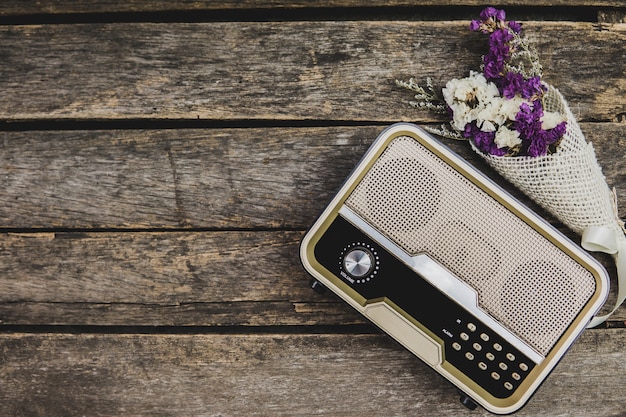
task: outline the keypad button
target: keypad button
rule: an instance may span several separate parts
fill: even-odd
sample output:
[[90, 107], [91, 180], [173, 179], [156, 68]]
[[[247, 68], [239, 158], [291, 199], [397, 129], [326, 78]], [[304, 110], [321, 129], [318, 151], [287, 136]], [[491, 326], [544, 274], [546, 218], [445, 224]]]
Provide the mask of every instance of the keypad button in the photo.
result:
[[469, 376], [480, 382], [484, 389], [491, 394], [497, 394], [512, 395], [526, 377], [534, 364], [512, 345], [475, 319], [467, 317], [457, 319], [444, 325], [451, 331], [443, 331], [451, 338], [446, 343], [451, 364], [465, 370]]

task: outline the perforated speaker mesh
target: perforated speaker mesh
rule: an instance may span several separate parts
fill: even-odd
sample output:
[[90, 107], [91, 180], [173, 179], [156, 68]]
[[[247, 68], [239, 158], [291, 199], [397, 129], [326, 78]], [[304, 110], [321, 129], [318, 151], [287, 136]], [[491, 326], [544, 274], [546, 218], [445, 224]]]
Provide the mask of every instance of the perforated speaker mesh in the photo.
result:
[[401, 137], [394, 140], [370, 169], [346, 201], [350, 208], [411, 255], [425, 253], [439, 262], [477, 291], [480, 307], [542, 354], [547, 353], [593, 294], [595, 287], [594, 276], [505, 207], [411, 137]]

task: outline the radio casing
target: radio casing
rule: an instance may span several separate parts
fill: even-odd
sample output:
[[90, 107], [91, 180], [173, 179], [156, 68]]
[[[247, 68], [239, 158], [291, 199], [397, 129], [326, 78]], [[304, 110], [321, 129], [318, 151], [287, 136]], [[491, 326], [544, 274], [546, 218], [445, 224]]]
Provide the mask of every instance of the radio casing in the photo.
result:
[[475, 402], [493, 413], [505, 414], [514, 412], [524, 405], [574, 342], [605, 301], [609, 290], [609, 277], [603, 267], [585, 251], [487, 177], [422, 129], [412, 124], [398, 123], [387, 128], [378, 137], [302, 240], [299, 256], [306, 271], [453, 384]]

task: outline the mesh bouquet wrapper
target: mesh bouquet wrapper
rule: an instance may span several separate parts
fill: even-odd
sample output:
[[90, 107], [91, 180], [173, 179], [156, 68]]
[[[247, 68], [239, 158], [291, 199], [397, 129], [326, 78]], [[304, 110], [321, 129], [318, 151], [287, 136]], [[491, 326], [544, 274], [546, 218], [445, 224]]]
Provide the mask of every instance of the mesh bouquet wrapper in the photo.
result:
[[468, 140], [472, 149], [503, 177], [564, 224], [582, 237], [581, 246], [589, 251], [605, 252], [612, 255], [617, 267], [618, 287], [616, 304], [609, 314], [596, 317], [590, 322], [589, 327], [597, 326], [606, 320], [626, 298], [626, 229], [617, 212], [617, 198], [614, 190], [609, 188], [596, 157], [592, 144], [587, 142], [565, 99], [557, 89], [541, 80], [541, 66], [536, 53], [521, 34], [521, 23], [505, 20], [505, 11], [489, 7], [481, 11], [480, 18], [471, 22], [470, 29], [488, 35], [489, 52], [484, 55], [480, 73], [472, 71], [467, 78], [450, 80], [439, 97], [428, 78], [425, 88], [412, 79], [408, 82], [396, 81], [398, 85], [414, 92], [416, 101], [410, 102], [413, 106], [447, 114], [451, 120], [440, 128], [429, 128], [431, 132], [448, 138]]

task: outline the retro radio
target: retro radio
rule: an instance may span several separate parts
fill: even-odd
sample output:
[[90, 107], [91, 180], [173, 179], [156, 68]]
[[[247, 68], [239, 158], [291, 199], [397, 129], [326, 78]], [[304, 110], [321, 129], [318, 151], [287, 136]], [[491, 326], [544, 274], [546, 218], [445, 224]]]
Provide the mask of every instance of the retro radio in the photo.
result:
[[299, 253], [304, 267], [314, 278], [314, 282], [330, 289], [456, 386], [463, 393], [462, 402], [470, 407], [479, 404], [494, 413], [511, 413], [523, 406], [583, 330], [606, 299], [609, 283], [607, 273], [597, 261], [526, 207], [423, 130], [412, 124], [396, 124], [383, 131], [303, 239]]

